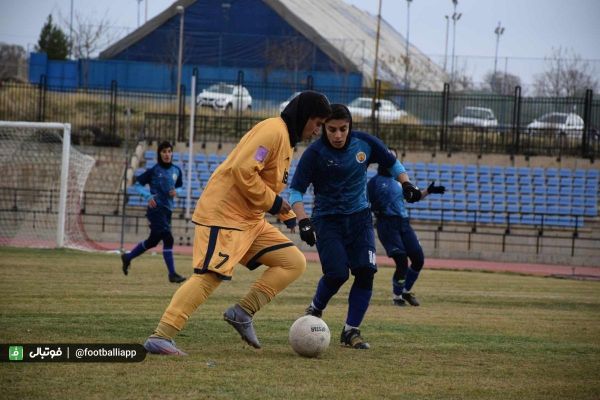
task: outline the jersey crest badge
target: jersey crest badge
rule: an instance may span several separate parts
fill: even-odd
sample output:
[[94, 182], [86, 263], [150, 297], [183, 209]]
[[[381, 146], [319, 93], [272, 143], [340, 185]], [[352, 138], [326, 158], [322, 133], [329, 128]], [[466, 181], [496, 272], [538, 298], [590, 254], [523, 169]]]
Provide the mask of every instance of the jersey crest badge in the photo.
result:
[[360, 151], [356, 154], [356, 158], [357, 162], [362, 163], [364, 163], [366, 160], [366, 155], [363, 151]]

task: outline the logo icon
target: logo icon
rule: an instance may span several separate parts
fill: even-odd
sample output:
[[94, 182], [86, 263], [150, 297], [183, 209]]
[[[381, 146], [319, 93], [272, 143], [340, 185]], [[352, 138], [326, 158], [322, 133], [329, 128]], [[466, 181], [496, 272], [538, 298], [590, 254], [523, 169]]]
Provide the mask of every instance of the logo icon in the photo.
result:
[[364, 163], [365, 162], [367, 157], [365, 153], [363, 151], [359, 151], [356, 155], [356, 158], [357, 162], [362, 163]]
[[23, 346], [9, 346], [9, 360], [12, 361], [22, 361], [23, 359]]

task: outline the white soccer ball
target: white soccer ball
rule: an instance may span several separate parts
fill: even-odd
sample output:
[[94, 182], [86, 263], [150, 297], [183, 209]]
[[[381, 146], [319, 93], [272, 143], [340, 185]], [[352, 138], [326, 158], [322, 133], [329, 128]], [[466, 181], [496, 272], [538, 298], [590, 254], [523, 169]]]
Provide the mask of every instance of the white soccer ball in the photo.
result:
[[330, 331], [326, 323], [320, 318], [310, 315], [306, 315], [297, 319], [292, 325], [289, 332], [289, 342], [294, 351], [300, 355], [306, 357], [316, 357], [323, 353], [328, 348], [330, 341]]

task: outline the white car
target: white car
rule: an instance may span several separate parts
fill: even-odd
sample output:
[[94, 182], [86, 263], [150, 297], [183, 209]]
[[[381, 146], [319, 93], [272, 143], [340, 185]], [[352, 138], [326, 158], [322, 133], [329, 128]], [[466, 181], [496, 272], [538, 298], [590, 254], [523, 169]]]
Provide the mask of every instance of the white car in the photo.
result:
[[464, 107], [460, 113], [454, 117], [452, 124], [458, 126], [468, 126], [489, 128], [492, 127], [497, 127], [498, 122], [492, 110], [488, 108], [476, 107]]
[[282, 112], [285, 108], [291, 101], [292, 100], [302, 92], [294, 92], [290, 97], [281, 103], [280, 102], [279, 111]]
[[528, 131], [531, 134], [547, 131], [552, 131], [570, 136], [582, 136], [584, 125], [584, 121], [579, 115], [572, 113], [566, 113], [552, 112], [543, 115], [527, 125]]
[[197, 97], [196, 101], [199, 106], [204, 107], [210, 107], [215, 110], [228, 112], [234, 110], [234, 111], [250, 109], [252, 105], [252, 98], [246, 88], [242, 86], [222, 83], [217, 83], [203, 90]]
[[[384, 99], [378, 99], [376, 102], [376, 116], [378, 116], [380, 121], [388, 121], [398, 120], [409, 115], [406, 111], [399, 109], [392, 101]], [[366, 97], [360, 97], [355, 99], [348, 104], [348, 108], [351, 113], [352, 117], [358, 120], [372, 117], [371, 116], [372, 102], [372, 98]]]

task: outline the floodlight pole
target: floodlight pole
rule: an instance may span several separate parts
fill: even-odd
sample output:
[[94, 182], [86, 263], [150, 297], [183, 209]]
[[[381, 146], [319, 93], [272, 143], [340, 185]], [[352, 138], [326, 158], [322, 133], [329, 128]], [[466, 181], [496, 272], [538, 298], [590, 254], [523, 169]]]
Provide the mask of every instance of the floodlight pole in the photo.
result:
[[451, 63], [451, 82], [454, 82], [455, 76], [455, 47], [456, 31], [456, 27], [457, 21], [461, 18], [462, 14], [463, 13], [458, 13], [454, 12], [452, 16], [453, 24], [453, 37]]
[[[184, 7], [179, 4], [176, 8], [177, 13], [180, 15], [179, 40], [178, 51], [178, 63], [177, 82], [177, 86], [176, 91], [177, 95], [176, 98], [177, 104], [179, 104], [181, 93], [182, 64], [183, 52], [183, 40], [184, 18]], [[176, 134], [179, 135], [179, 129], [180, 121], [179, 114], [176, 123]]]
[[444, 62], [443, 66], [444, 72], [447, 72], [447, 66], [448, 48], [448, 44], [449, 26], [449, 22], [450, 18], [449, 15], [445, 15], [446, 23], [445, 45], [444, 59]]
[[409, 42], [410, 24], [410, 5], [412, 1], [413, 0], [406, 0], [407, 2], [407, 27], [406, 44], [406, 48], [405, 71], [405, 75], [404, 79], [405, 83], [405, 89], [409, 89], [409, 80], [408, 80], [410, 61], [409, 50], [409, 46], [410, 40]]
[[497, 26], [494, 31], [496, 38], [495, 58], [494, 63], [494, 78], [498, 70], [497, 69], [498, 53], [500, 37], [504, 32], [505, 28], [501, 26], [501, 22], [499, 21]]
[[371, 110], [371, 119], [372, 123], [375, 119], [376, 97], [375, 87], [378, 77], [378, 58], [380, 35], [381, 13], [382, 4], [382, 0], [379, 0], [378, 8], [377, 25], [376, 33], [375, 52], [375, 56], [373, 74], [373, 79], [374, 91], [372, 99]]

